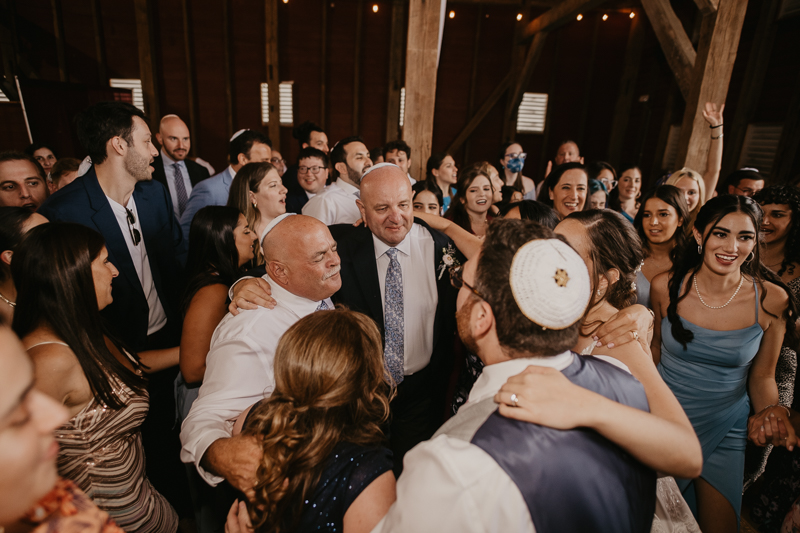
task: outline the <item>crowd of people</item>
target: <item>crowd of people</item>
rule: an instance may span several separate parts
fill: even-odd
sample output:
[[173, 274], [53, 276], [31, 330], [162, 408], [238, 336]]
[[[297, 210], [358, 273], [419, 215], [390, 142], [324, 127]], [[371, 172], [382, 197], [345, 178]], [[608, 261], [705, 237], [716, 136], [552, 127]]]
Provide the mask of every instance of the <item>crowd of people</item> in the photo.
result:
[[75, 122], [86, 159], [60, 158], [43, 144], [0, 154], [0, 531], [21, 532], [244, 533], [248, 531], [517, 531], [736, 532], [743, 515], [765, 532], [800, 529], [800, 399], [797, 395], [797, 299], [800, 295], [800, 191], [791, 185], [769, 185], [755, 168], [740, 169], [721, 181], [723, 107], [709, 102], [703, 111], [711, 137], [706, 169], [683, 168], [649, 181], [638, 165], [585, 161], [575, 141], [562, 142], [543, 176], [525, 175], [526, 152], [518, 142], [503, 143], [495, 161], [472, 162], [460, 170], [452, 154], [433, 153], [422, 177], [409, 174], [413, 148], [400, 139], [370, 150], [359, 136], [344, 137], [331, 146], [323, 129], [309, 121], [293, 129], [301, 151], [291, 165], [258, 130], [240, 130], [228, 142], [228, 165], [220, 172], [191, 154], [189, 127], [177, 115], [162, 116], [154, 140], [146, 116], [130, 103], [103, 102], [85, 109]]

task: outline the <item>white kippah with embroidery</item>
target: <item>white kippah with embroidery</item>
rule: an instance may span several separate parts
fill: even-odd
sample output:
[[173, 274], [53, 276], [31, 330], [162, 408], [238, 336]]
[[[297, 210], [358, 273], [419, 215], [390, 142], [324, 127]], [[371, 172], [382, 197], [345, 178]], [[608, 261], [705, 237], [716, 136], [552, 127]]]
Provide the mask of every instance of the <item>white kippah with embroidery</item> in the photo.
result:
[[565, 329], [581, 319], [589, 303], [591, 294], [591, 282], [587, 268], [583, 260], [568, 244], [556, 239], [541, 239], [526, 243], [516, 253], [512, 261], [510, 272], [510, 284], [513, 296], [523, 314], [534, 323], [543, 327], [556, 330]]

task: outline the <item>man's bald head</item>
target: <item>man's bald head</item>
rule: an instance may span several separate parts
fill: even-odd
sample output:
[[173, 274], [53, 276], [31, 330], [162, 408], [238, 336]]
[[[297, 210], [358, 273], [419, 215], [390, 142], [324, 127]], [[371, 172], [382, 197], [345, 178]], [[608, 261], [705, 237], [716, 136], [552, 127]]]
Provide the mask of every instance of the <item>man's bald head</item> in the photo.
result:
[[282, 220], [264, 237], [262, 248], [270, 278], [293, 294], [315, 301], [320, 301], [333, 295], [341, 287], [340, 262], [335, 243], [327, 227], [317, 219], [302, 215], [293, 215]]
[[162, 147], [167, 156], [174, 161], [183, 161], [188, 155], [191, 145], [189, 129], [183, 120], [175, 114], [163, 116], [159, 124], [159, 130], [156, 135], [156, 139]]
[[362, 178], [360, 198], [357, 202], [365, 224], [379, 240], [390, 246], [395, 246], [403, 240], [413, 224], [412, 201], [412, 190], [407, 175], [394, 165], [386, 165], [370, 171]]

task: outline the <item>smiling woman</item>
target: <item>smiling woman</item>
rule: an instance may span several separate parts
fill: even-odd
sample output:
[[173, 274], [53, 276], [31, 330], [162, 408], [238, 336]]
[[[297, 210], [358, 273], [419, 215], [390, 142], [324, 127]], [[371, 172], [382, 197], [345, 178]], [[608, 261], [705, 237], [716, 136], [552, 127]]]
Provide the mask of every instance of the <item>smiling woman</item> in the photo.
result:
[[553, 207], [562, 219], [574, 212], [585, 210], [588, 191], [588, 174], [583, 164], [575, 162], [569, 162], [555, 167], [545, 180], [540, 199], [544, 204]]
[[488, 225], [492, 218], [489, 212], [493, 202], [494, 190], [491, 180], [491, 172], [489, 163], [472, 165], [459, 177], [457, 185], [457, 192], [446, 216], [464, 229], [480, 237], [484, 236]]

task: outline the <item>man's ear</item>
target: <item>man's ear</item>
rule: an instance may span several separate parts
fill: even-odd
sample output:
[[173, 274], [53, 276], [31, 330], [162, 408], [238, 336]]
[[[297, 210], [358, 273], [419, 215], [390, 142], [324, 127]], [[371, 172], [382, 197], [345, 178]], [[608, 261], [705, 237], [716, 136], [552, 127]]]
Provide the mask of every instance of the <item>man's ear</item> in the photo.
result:
[[337, 172], [338, 176], [348, 176], [347, 167], [346, 163], [342, 162], [337, 162], [334, 166], [334, 168]]
[[6, 250], [1, 253], [0, 254], [0, 261], [1, 261], [7, 265], [11, 264], [12, 257], [14, 252], [10, 250]]
[[249, 161], [246, 155], [240, 152], [237, 156], [237, 160], [238, 164], [243, 166], [244, 165], [248, 163]]
[[289, 271], [286, 265], [278, 261], [271, 261], [267, 263], [267, 270], [271, 278], [283, 286], [289, 285], [288, 284]]
[[470, 326], [472, 329], [473, 338], [480, 339], [489, 333], [493, 328], [495, 321], [491, 306], [483, 300], [479, 300], [472, 308], [470, 320]]
[[163, 146], [162, 137], [160, 133], [160, 132], [155, 134], [155, 137], [159, 145]]
[[109, 147], [120, 156], [124, 156], [126, 152], [128, 147], [128, 143], [123, 139], [119, 136], [115, 136], [108, 141], [106, 149], [107, 153], [110, 153]]
[[356, 199], [356, 203], [359, 210], [360, 211], [361, 219], [365, 227], [368, 227], [365, 209], [365, 207], [361, 199]]

